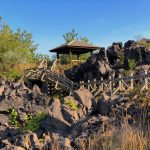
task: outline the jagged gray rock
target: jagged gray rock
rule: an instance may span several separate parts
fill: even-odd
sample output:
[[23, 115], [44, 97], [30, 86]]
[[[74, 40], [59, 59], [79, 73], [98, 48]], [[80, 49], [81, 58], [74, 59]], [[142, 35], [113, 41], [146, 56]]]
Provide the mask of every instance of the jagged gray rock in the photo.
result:
[[92, 106], [92, 95], [89, 91], [89, 90], [83, 87], [80, 87], [78, 90], [74, 91], [73, 95], [74, 95], [76, 100], [78, 100], [82, 105], [83, 103], [84, 108], [85, 106], [87, 110], [90, 110]]

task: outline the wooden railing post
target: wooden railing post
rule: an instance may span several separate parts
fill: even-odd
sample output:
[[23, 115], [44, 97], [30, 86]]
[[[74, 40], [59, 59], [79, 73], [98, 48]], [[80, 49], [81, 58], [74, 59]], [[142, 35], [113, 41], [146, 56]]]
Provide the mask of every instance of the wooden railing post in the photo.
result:
[[112, 79], [111, 81], [112, 77], [110, 75], [109, 77], [109, 81], [110, 79], [109, 84], [110, 96], [112, 99], [112, 89], [113, 91], [112, 87], [113, 89], [112, 83]]
[[134, 87], [134, 83], [133, 85], [134, 82], [133, 77], [133, 72], [131, 72], [131, 73], [130, 77], [131, 75], [130, 85], [131, 91]]
[[104, 91], [104, 86], [103, 81], [103, 77], [101, 77], [101, 87], [103, 93]]
[[80, 81], [79, 83], [79, 87], [80, 89], [82, 85], [82, 81]]
[[97, 87], [96, 84], [96, 79], [94, 79], [94, 91], [95, 91]]
[[84, 81], [82, 81], [82, 87], [84, 87]]
[[71, 86], [70, 95], [71, 95], [74, 89], [74, 83], [75, 82], [71, 81]]
[[148, 90], [148, 82], [147, 71], [148, 73], [147, 69], [143, 70], [145, 71], [145, 84], [144, 82], [145, 86], [145, 89]]
[[109, 81], [110, 79], [109, 84], [109, 88], [111, 92], [112, 90], [112, 86], [113, 88], [112, 83], [112, 78], [113, 77], [109, 76]]
[[123, 89], [122, 84], [121, 74], [119, 74], [119, 88], [122, 92]]
[[80, 81], [80, 88], [83, 88], [84, 86], [84, 81]]

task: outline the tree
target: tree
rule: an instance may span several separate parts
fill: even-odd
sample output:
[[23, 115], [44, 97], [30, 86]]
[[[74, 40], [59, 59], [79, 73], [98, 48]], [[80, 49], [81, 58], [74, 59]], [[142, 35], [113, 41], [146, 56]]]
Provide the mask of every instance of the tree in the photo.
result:
[[68, 43], [74, 40], [78, 40], [83, 41], [87, 43], [89, 43], [89, 39], [86, 37], [82, 37], [80, 36], [79, 38], [78, 33], [75, 32], [75, 29], [72, 29], [72, 31], [68, 32], [63, 35], [63, 37], [66, 43]]
[[78, 33], [75, 33], [75, 30], [73, 28], [71, 32], [68, 32], [63, 35], [63, 37], [66, 43], [68, 43], [74, 40], [75, 39], [77, 39], [78, 35]]
[[37, 44], [33, 44], [35, 43], [32, 41], [32, 35], [26, 31], [21, 32], [20, 28], [19, 30], [18, 28], [16, 32], [13, 32], [11, 28], [6, 24], [1, 21], [3, 20], [0, 20], [0, 65], [0, 72], [6, 72], [11, 70], [13, 65], [23, 63], [27, 63], [33, 61], [35, 55], [35, 51], [37, 47]]
[[88, 38], [86, 37], [80, 37], [80, 40], [86, 43], [90, 43]]

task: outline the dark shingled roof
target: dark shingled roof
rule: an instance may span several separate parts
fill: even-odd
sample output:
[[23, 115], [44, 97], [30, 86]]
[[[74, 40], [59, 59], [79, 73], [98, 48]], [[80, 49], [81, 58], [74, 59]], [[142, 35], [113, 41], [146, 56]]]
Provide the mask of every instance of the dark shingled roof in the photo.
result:
[[59, 52], [61, 54], [65, 54], [69, 52], [70, 51], [72, 51], [74, 53], [79, 53], [83, 54], [81, 53], [91, 52], [95, 50], [100, 49], [100, 47], [92, 45], [93, 44], [89, 44], [82, 41], [74, 40], [73, 41], [69, 43], [63, 44], [55, 48], [50, 50], [50, 52]]

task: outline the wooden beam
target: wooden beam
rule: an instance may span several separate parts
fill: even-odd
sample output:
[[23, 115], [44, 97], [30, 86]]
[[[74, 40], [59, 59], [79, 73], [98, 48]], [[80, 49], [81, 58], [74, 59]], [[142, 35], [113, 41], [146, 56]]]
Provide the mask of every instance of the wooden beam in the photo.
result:
[[57, 59], [59, 59], [59, 53], [57, 51]]

